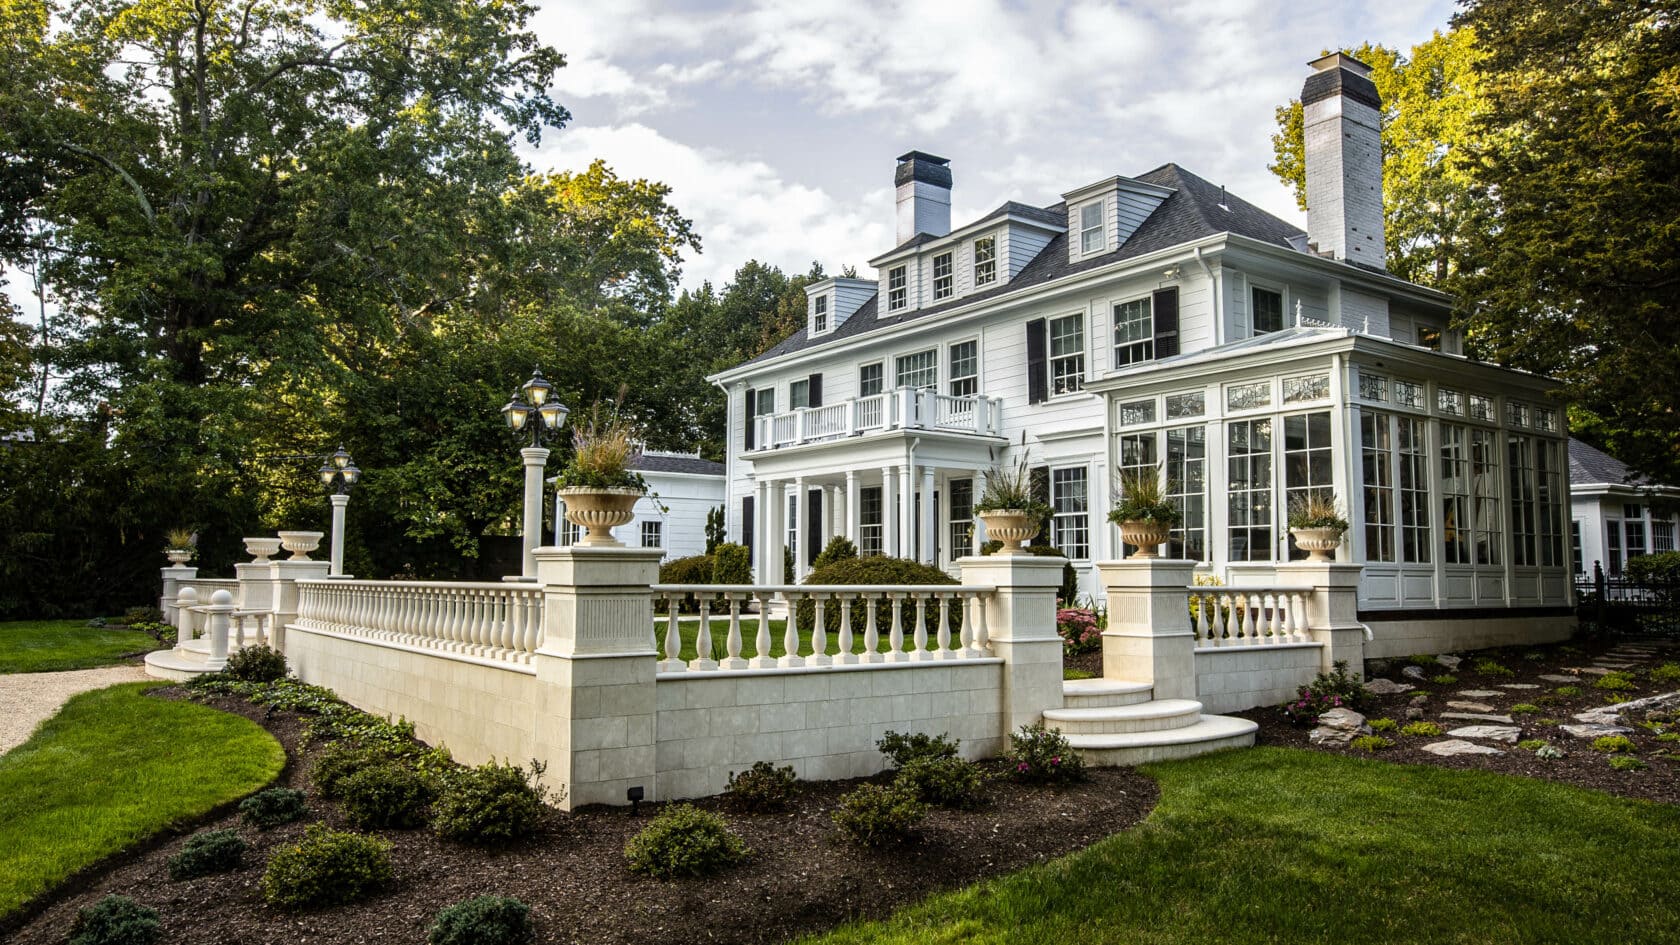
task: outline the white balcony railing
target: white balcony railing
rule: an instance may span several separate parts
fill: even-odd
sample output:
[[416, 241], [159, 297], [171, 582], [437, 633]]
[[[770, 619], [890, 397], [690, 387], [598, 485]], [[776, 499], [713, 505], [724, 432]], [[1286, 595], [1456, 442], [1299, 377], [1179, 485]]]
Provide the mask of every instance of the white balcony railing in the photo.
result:
[[1307, 604], [1314, 592], [1312, 588], [1262, 588], [1210, 586], [1193, 586], [1186, 589], [1192, 627], [1198, 647], [1259, 646], [1309, 642]]
[[765, 450], [826, 441], [888, 430], [938, 430], [987, 436], [1000, 436], [1000, 400], [983, 396], [950, 396], [931, 390], [906, 387], [871, 396], [753, 418], [755, 450]]

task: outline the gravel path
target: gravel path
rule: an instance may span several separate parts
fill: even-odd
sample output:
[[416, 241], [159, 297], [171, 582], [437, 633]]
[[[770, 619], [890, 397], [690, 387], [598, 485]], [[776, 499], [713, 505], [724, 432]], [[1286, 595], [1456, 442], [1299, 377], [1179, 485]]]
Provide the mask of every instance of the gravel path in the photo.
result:
[[149, 680], [143, 668], [136, 664], [83, 670], [0, 675], [0, 753], [8, 751], [27, 740], [39, 724], [49, 718], [71, 697], [82, 692], [103, 688], [120, 683]]

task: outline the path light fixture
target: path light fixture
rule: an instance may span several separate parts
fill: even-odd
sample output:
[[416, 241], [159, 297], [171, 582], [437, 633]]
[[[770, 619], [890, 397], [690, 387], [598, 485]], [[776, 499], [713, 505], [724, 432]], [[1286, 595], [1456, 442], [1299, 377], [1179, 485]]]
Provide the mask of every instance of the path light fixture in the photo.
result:
[[351, 489], [360, 479], [361, 471], [354, 463], [349, 453], [340, 445], [327, 459], [318, 472], [318, 478], [328, 493], [328, 498], [332, 505], [332, 532], [329, 577], [343, 577], [343, 558], [345, 515]]
[[544, 378], [540, 369], [534, 369], [531, 377], [501, 411], [510, 430], [521, 437], [529, 430], [530, 445], [521, 449], [525, 473], [522, 533], [523, 555], [522, 573], [516, 580], [535, 581], [536, 575], [534, 551], [540, 539], [543, 508], [543, 474], [550, 451], [542, 445], [559, 430], [569, 412], [568, 408], [553, 398], [553, 385]]

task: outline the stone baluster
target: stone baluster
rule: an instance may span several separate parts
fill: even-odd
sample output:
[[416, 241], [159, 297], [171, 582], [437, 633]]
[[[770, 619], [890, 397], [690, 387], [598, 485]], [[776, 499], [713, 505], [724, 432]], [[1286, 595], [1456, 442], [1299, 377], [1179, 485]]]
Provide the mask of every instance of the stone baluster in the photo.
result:
[[939, 596], [938, 630], [936, 639], [938, 648], [937, 657], [941, 659], [952, 659], [961, 655], [951, 647], [952, 639], [950, 628], [950, 595], [942, 592]]
[[756, 596], [759, 606], [758, 624], [755, 639], [755, 655], [749, 662], [750, 668], [771, 668], [776, 666], [776, 659], [770, 655], [771, 642], [769, 609], [774, 592], [758, 592]]
[[813, 594], [813, 620], [811, 653], [806, 663], [813, 666], [831, 666], [833, 661], [828, 654], [825, 605], [826, 594]]
[[891, 624], [889, 634], [889, 646], [886, 656], [887, 662], [900, 662], [908, 660], [909, 656], [904, 649], [904, 636], [901, 601], [903, 597], [902, 593], [892, 592], [884, 596], [890, 601], [891, 613]]
[[737, 670], [747, 668], [749, 662], [741, 657], [742, 645], [741, 622], [741, 613], [742, 605], [749, 596], [742, 594], [729, 594], [729, 600], [731, 606], [726, 641], [726, 658], [719, 668], [727, 670]]
[[[805, 663], [799, 653], [798, 616], [800, 600], [806, 595], [795, 592], [785, 592], [783, 596], [787, 604], [787, 612], [784, 629], [783, 640], [784, 653], [777, 661], [777, 665], [783, 667], [801, 667]], [[809, 527], [815, 527], [815, 523], [810, 523]], [[805, 491], [801, 490], [802, 497]], [[803, 537], [801, 540], [803, 549]]]
[[[699, 671], [710, 671], [718, 668], [718, 662], [712, 659], [712, 636], [710, 627], [711, 617], [710, 609], [711, 601], [708, 594], [697, 595], [699, 621], [696, 638], [696, 658], [690, 662], [690, 668]], [[727, 595], [731, 608], [731, 619], [735, 621], [738, 608], [738, 599], [732, 595]]]
[[687, 668], [687, 664], [680, 660], [681, 644], [681, 637], [679, 621], [679, 612], [683, 594], [672, 595], [662, 595], [667, 607], [664, 649], [666, 658], [658, 663], [658, 672], [667, 673], [684, 672]]
[[923, 661], [933, 658], [933, 654], [928, 651], [928, 634], [926, 626], [926, 618], [928, 598], [926, 593], [917, 593], [916, 598], [916, 621], [913, 636], [915, 649], [911, 656], [912, 660]]
[[840, 594], [839, 601], [841, 609], [837, 637], [837, 651], [834, 662], [839, 665], [854, 665], [859, 662], [858, 656], [854, 651], [853, 631], [851, 622], [852, 602], [853, 598], [846, 594]]
[[[860, 595], [860, 601], [866, 609], [866, 621], [864, 635], [864, 651], [862, 655], [862, 663], [877, 663], [885, 661], [885, 655], [879, 651], [879, 634], [877, 624], [877, 614], [878, 608], [868, 595]], [[881, 599], [886, 599], [884, 594]]]

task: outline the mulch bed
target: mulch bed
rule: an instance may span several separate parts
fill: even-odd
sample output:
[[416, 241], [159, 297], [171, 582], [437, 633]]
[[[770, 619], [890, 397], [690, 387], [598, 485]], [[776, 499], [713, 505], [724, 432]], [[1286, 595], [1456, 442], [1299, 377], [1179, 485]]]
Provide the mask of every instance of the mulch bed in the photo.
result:
[[[777, 814], [739, 814], [710, 798], [695, 804], [722, 812], [755, 853], [750, 862], [710, 878], [660, 881], [633, 874], [624, 867], [623, 846], [651, 817], [658, 805], [643, 805], [639, 817], [622, 808], [593, 807], [549, 817], [538, 836], [508, 848], [490, 850], [439, 840], [425, 830], [376, 831], [394, 844], [395, 883], [380, 896], [348, 906], [297, 914], [265, 905], [258, 884], [272, 850], [300, 838], [307, 822], [347, 826], [335, 802], [309, 795], [310, 817], [263, 833], [240, 824], [236, 812], [223, 812], [195, 825], [199, 829], [237, 827], [251, 846], [242, 870], [183, 882], [169, 882], [166, 863], [186, 834], [160, 839], [111, 860], [36, 908], [9, 942], [62, 944], [78, 910], [109, 894], [123, 894], [159, 911], [166, 941], [174, 945], [256, 945], [262, 943], [418, 943], [441, 908], [487, 892], [515, 896], [531, 906], [541, 942], [618, 943], [770, 943], [828, 929], [853, 918], [880, 918], [935, 891], [958, 887], [1075, 851], [1143, 820], [1159, 797], [1156, 783], [1128, 768], [1093, 770], [1086, 782], [1061, 788], [1026, 786], [999, 779], [988, 781], [986, 804], [969, 812], [933, 810], [912, 842], [874, 850], [836, 836], [829, 817], [840, 796], [864, 781], [808, 782], [794, 810]], [[283, 742], [291, 761], [278, 783], [307, 790], [308, 751], [300, 751], [301, 726], [295, 717], [226, 697], [209, 703], [261, 722]]]
[[[1453, 685], [1442, 685], [1403, 676], [1406, 660], [1372, 661], [1370, 676], [1418, 686], [1412, 692], [1376, 697], [1360, 711], [1369, 719], [1390, 718], [1403, 725], [1408, 721], [1406, 711], [1417, 692], [1431, 693], [1422, 708], [1424, 719], [1437, 722], [1446, 733], [1463, 726], [1503, 723], [1442, 719], [1440, 713], [1462, 711], [1445, 706], [1448, 700], [1490, 704], [1496, 714], [1507, 714], [1513, 704], [1538, 704], [1542, 713], [1511, 716], [1523, 739], [1542, 739], [1566, 752], [1566, 758], [1546, 760], [1514, 745], [1479, 739], [1466, 740], [1500, 749], [1501, 755], [1438, 756], [1420, 749], [1453, 736], [1417, 737], [1391, 732], [1378, 733], [1396, 743], [1393, 748], [1374, 752], [1309, 743], [1309, 728], [1293, 726], [1277, 708], [1261, 708], [1233, 714], [1259, 722], [1258, 744], [1318, 750], [1395, 762], [1489, 771], [1549, 780], [1621, 796], [1680, 804], [1680, 742], [1658, 742], [1655, 732], [1626, 722], [1639, 759], [1648, 764], [1647, 770], [1621, 771], [1610, 768], [1608, 755], [1591, 750], [1591, 739], [1579, 739], [1560, 731], [1558, 724], [1575, 724], [1574, 714], [1605, 706], [1609, 692], [1593, 688], [1594, 675], [1580, 674], [1580, 696], [1560, 695], [1555, 690], [1568, 684], [1538, 678], [1543, 675], [1572, 675], [1570, 670], [1589, 666], [1621, 644], [1658, 646], [1658, 657], [1640, 661], [1633, 669], [1638, 690], [1619, 694], [1636, 699], [1680, 689], [1680, 683], [1653, 683], [1646, 678], [1647, 671], [1666, 661], [1680, 661], [1680, 640], [1617, 638], [1585, 640], [1562, 646], [1518, 647], [1464, 654]], [[1482, 656], [1492, 657], [1515, 674], [1511, 677], [1476, 674], [1472, 665]], [[1483, 698], [1462, 696], [1464, 690], [1501, 691], [1506, 695]], [[1511, 683], [1539, 685], [1539, 689], [1501, 689]], [[1430, 666], [1423, 671], [1431, 677], [1450, 671]]]

